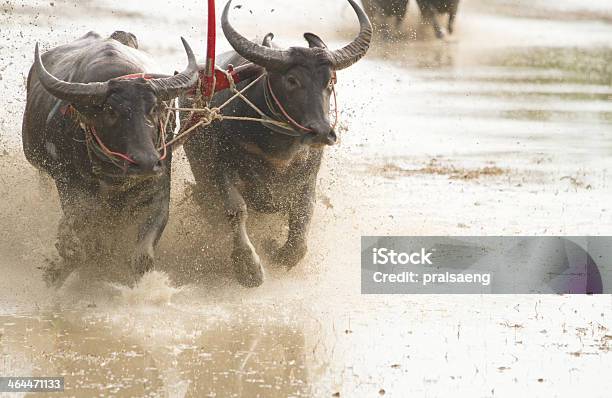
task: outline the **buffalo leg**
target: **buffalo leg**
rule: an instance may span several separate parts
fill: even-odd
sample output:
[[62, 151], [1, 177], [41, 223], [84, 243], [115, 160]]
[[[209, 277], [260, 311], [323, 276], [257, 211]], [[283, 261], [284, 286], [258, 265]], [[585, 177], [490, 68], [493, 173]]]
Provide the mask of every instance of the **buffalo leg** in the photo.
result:
[[56, 248], [62, 260], [62, 265], [54, 265], [45, 271], [44, 277], [50, 285], [60, 286], [69, 275], [87, 259], [89, 252], [87, 245], [88, 241], [86, 231], [89, 226], [89, 218], [95, 210], [91, 205], [91, 196], [86, 188], [79, 186], [77, 181], [62, 174], [53, 176], [56, 184], [62, 208], [63, 215], [58, 226]]
[[58, 241], [56, 246], [61, 257], [69, 264], [81, 262], [87, 257], [87, 252], [85, 244], [86, 236], [85, 232], [89, 225], [89, 220], [91, 216], [95, 211], [92, 205], [92, 196], [88, 189], [79, 184], [78, 180], [61, 175], [55, 179], [62, 208], [63, 214], [58, 230]]
[[246, 202], [238, 190], [235, 185], [236, 180], [222, 173], [220, 184], [219, 184], [226, 216], [232, 231], [233, 241], [233, 246], [231, 258], [238, 281], [244, 286], [249, 287], [255, 287], [261, 285], [264, 277], [261, 262], [248, 236], [246, 224], [248, 216]]
[[444, 37], [444, 33], [443, 33], [438, 21], [436, 17], [437, 12], [433, 6], [424, 0], [418, 1], [424, 23], [432, 25], [435, 33], [436, 37], [440, 39]]
[[397, 29], [401, 28], [403, 20], [403, 18], [399, 16], [396, 16], [395, 19], [395, 25]]
[[406, 15], [408, 9], [408, 5], [409, 1], [407, 0], [394, 0], [393, 5], [393, 15], [395, 15], [395, 20], [396, 28], [401, 28], [404, 19]]
[[166, 181], [164, 186], [153, 199], [146, 209], [146, 217], [144, 221], [140, 226], [137, 244], [132, 260], [132, 269], [136, 277], [140, 277], [145, 273], [153, 268], [155, 255], [155, 248], [166, 226], [169, 216], [170, 186], [170, 182]]
[[454, 25], [457, 12], [458, 8], [458, 1], [452, 1], [450, 6], [449, 7], [449, 11], [448, 30], [449, 34], [453, 34], [454, 30]]
[[280, 248], [274, 257], [275, 262], [285, 265], [289, 269], [293, 268], [305, 255], [307, 251], [307, 236], [314, 209], [315, 181], [306, 184], [299, 197], [292, 203], [289, 213], [289, 230], [286, 243]]
[[225, 224], [226, 220], [223, 216], [223, 208], [222, 201], [219, 195], [218, 185], [216, 177], [218, 173], [217, 169], [214, 165], [217, 160], [208, 148], [215, 144], [207, 141], [211, 135], [209, 131], [201, 129], [194, 136], [184, 147], [185, 152], [189, 161], [190, 167], [195, 180], [195, 185], [192, 186], [192, 197], [202, 213], [204, 221], [214, 227], [220, 224]]

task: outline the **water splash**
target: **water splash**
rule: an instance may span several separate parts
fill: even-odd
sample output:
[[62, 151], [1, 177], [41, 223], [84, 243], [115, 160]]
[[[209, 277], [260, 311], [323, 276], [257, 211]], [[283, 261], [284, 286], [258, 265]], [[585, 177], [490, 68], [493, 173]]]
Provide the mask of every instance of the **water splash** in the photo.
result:
[[123, 285], [111, 284], [115, 289], [119, 290], [121, 299], [125, 304], [138, 305], [138, 304], [161, 305], [169, 304], [174, 296], [184, 289], [180, 287], [174, 287], [169, 277], [166, 273], [158, 271], [152, 271], [147, 273], [136, 283], [134, 287], [128, 287]]

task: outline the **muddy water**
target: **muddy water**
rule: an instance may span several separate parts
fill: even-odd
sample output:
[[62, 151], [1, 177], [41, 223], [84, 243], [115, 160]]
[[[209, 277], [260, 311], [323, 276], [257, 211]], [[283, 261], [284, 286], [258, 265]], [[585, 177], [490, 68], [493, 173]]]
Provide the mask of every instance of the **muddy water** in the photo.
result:
[[[364, 234], [577, 234], [612, 234], [610, 165], [612, 120], [612, 9], [607, 1], [539, 0], [527, 9], [510, 1], [472, 0], [463, 3], [456, 36], [442, 43], [431, 39], [426, 27], [410, 28], [419, 20], [412, 14], [402, 35], [377, 41], [368, 58], [338, 76], [343, 131], [341, 144], [329, 150], [319, 185], [318, 202], [306, 259], [290, 273], [268, 265], [265, 285], [252, 291], [237, 285], [228, 266], [226, 242], [201, 219], [189, 196], [190, 173], [181, 152], [175, 165], [171, 221], [160, 244], [158, 269], [132, 288], [124, 286], [125, 265], [110, 255], [107, 264], [81, 269], [59, 291], [45, 287], [39, 268], [55, 260], [55, 231], [60, 215], [56, 191], [24, 161], [20, 147], [20, 119], [24, 104], [24, 83], [35, 40], [49, 47], [93, 29], [105, 34], [121, 28], [136, 33], [143, 47], [159, 58], [161, 71], [181, 69], [184, 57], [178, 44], [179, 34], [201, 44], [203, 4], [179, 4], [173, 9], [161, 1], [144, 11], [139, 2], [102, 1], [77, 2], [8, 1], [0, 5], [0, 85], [3, 95], [0, 119], [0, 207], [0, 375], [65, 375], [68, 396], [267, 397], [306, 396], [447, 396], [450, 390], [461, 396], [570, 395], [589, 390], [592, 396], [605, 396], [611, 383], [601, 371], [612, 364], [610, 351], [612, 304], [610, 297], [515, 296], [362, 296], [359, 292], [359, 237]], [[302, 31], [318, 31], [333, 47], [347, 41], [355, 31], [347, 7], [318, 1], [305, 5], [250, 1], [234, 18], [247, 34], [263, 36], [272, 25], [280, 43], [298, 44]], [[274, 219], [259, 217], [251, 221], [252, 235], [260, 248], [268, 238], [283, 239]], [[211, 245], [211, 235], [221, 244]]]

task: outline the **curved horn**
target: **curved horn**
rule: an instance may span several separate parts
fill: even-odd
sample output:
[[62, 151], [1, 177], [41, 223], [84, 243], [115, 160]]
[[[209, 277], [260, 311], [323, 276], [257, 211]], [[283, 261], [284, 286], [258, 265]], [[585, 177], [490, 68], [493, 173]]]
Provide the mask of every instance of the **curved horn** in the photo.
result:
[[330, 52], [332, 63], [335, 69], [338, 70], [344, 69], [352, 65], [365, 55], [368, 50], [372, 36], [372, 26], [365, 12], [356, 4], [354, 0], [348, 0], [358, 17], [360, 25], [360, 33], [351, 43], [341, 49]]
[[49, 93], [58, 98], [73, 103], [89, 104], [93, 105], [102, 103], [106, 97], [108, 90], [108, 82], [98, 83], [78, 83], [66, 82], [58, 79], [49, 73], [43, 65], [39, 51], [39, 46], [36, 42], [35, 51], [35, 62], [34, 67], [39, 80], [42, 85]]
[[198, 82], [198, 68], [196, 59], [191, 48], [185, 39], [180, 37], [188, 57], [188, 65], [185, 71], [171, 77], [152, 79], [147, 82], [149, 84], [159, 99], [164, 100], [172, 99], [177, 97], [185, 91], [193, 87]]
[[282, 69], [288, 65], [289, 55], [288, 51], [284, 50], [274, 49], [254, 43], [240, 35], [231, 25], [228, 20], [228, 16], [231, 3], [231, 0], [229, 0], [224, 9], [222, 16], [222, 28], [225, 36], [230, 44], [238, 54], [249, 61], [268, 69]]

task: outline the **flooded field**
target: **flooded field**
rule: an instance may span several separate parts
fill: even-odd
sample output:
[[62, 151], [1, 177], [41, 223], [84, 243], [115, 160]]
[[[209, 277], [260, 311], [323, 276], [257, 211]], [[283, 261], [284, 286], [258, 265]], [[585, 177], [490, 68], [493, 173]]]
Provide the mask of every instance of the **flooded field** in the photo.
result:
[[[540, 0], [529, 3], [501, 0], [466, 0], [461, 3], [455, 36], [443, 41], [434, 40], [427, 27], [419, 26], [415, 2], [401, 34], [385, 38], [378, 36], [365, 60], [339, 73], [338, 89], [342, 126], [339, 145], [328, 149], [318, 187], [318, 200], [306, 258], [290, 272], [269, 265], [263, 286], [246, 290], [235, 281], [225, 248], [228, 241], [203, 220], [190, 197], [192, 178], [182, 150], [175, 157], [170, 221], [159, 246], [157, 268], [132, 289], [124, 285], [125, 265], [109, 254], [108, 263], [73, 274], [61, 289], [46, 288], [40, 269], [58, 258], [54, 245], [60, 210], [55, 187], [26, 162], [21, 149], [21, 119], [25, 103], [25, 82], [37, 40], [45, 50], [95, 29], [102, 34], [129, 29], [159, 62], [161, 73], [183, 68], [184, 57], [178, 37], [184, 35], [203, 56], [205, 4], [191, 3], [96, 1], [5, 1], [0, 4], [0, 363], [0, 376], [65, 376], [66, 396], [271, 397], [542, 396], [608, 396], [612, 383], [606, 372], [612, 365], [612, 297], [600, 296], [366, 296], [360, 294], [360, 235], [612, 235], [612, 6], [608, 1]], [[282, 45], [302, 45], [302, 32], [317, 31], [335, 49], [356, 33], [354, 17], [342, 0], [298, 2], [245, 0], [232, 19], [243, 32], [260, 37], [272, 30]], [[270, 216], [252, 219], [256, 246], [283, 235]], [[229, 48], [225, 40], [219, 40], [220, 52]], [[222, 244], [211, 245], [211, 236]]]

